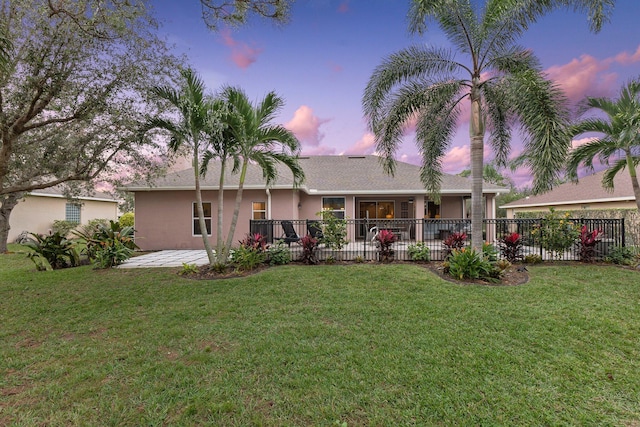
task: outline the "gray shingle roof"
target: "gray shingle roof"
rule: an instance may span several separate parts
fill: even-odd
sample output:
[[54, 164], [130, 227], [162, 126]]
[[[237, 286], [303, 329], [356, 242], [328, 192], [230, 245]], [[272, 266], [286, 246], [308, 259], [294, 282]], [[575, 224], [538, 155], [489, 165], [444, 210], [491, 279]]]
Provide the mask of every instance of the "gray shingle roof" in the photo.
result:
[[603, 171], [581, 178], [578, 183], [569, 182], [560, 185], [549, 192], [539, 195], [531, 196], [508, 203], [499, 207], [506, 208], [546, 206], [552, 206], [566, 204], [571, 204], [590, 203], [612, 201], [634, 201], [635, 199], [631, 182], [628, 171], [625, 170], [618, 173], [614, 180], [614, 192], [607, 192], [602, 186]]
[[[300, 189], [311, 194], [349, 193], [354, 194], [381, 193], [391, 192], [400, 194], [425, 193], [424, 187], [420, 180], [420, 166], [397, 161], [396, 174], [392, 177], [384, 173], [378, 157], [370, 156], [316, 156], [300, 157], [299, 161], [305, 173], [306, 178]], [[158, 179], [151, 188], [143, 183], [133, 183], [122, 188], [132, 191], [193, 189], [193, 168], [181, 171], [172, 173]], [[470, 193], [471, 189], [470, 179], [454, 175], [444, 174], [441, 189], [441, 194]], [[245, 188], [265, 188], [265, 182], [258, 165], [250, 165], [245, 182]], [[208, 172], [202, 183], [202, 189], [217, 189], [220, 166], [219, 162], [210, 164]], [[285, 166], [280, 166], [278, 179], [271, 188], [292, 188], [293, 180], [290, 172]], [[239, 174], [231, 174], [228, 169], [225, 178], [225, 188], [232, 189], [238, 186]], [[484, 190], [488, 194], [509, 190], [493, 184], [485, 183]]]

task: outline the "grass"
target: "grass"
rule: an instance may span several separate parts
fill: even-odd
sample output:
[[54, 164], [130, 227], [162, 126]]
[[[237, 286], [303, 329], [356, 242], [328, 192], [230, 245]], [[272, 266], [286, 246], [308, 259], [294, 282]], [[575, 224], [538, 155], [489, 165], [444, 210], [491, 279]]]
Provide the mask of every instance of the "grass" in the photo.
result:
[[609, 266], [531, 266], [531, 282], [519, 287], [464, 286], [442, 281], [423, 267], [400, 264], [379, 265], [289, 266], [273, 268], [250, 277], [213, 281], [192, 281], [176, 275], [177, 269], [120, 270], [98, 271], [88, 267], [38, 273], [23, 254], [0, 255], [0, 425], [126, 425], [322, 426], [349, 425], [640, 425], [640, 309], [640, 282], [638, 272]]

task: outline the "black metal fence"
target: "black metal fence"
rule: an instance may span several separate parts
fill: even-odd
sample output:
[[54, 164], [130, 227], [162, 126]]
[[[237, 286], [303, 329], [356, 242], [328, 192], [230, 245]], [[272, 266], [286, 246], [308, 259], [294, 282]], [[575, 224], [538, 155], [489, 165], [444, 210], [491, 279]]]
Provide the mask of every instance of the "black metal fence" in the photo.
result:
[[[465, 233], [470, 243], [471, 224], [469, 219], [345, 219], [341, 223], [347, 236], [343, 245], [332, 245], [328, 239], [320, 239], [318, 254], [320, 260], [341, 260], [350, 261], [359, 260], [366, 261], [378, 259], [378, 248], [375, 237], [380, 230], [388, 230], [394, 233], [398, 240], [393, 244], [394, 260], [410, 260], [409, 249], [418, 244], [429, 247], [432, 260], [443, 260], [446, 254], [443, 242], [454, 233]], [[567, 250], [557, 251], [550, 250], [544, 235], [545, 227], [542, 226], [546, 220], [542, 219], [484, 219], [483, 224], [483, 239], [497, 247], [499, 240], [511, 233], [518, 233], [523, 239], [522, 256], [536, 255], [545, 260], [578, 260], [580, 247], [577, 239]], [[301, 250], [298, 239], [308, 234], [316, 235], [318, 227], [323, 230], [326, 224], [317, 220], [250, 220], [250, 233], [261, 233], [271, 244], [281, 239], [288, 244], [295, 260]], [[602, 231], [601, 240], [596, 247], [597, 258], [605, 257], [612, 248], [625, 245], [625, 230], [624, 219], [592, 219], [566, 218], [565, 222], [576, 227], [586, 226], [589, 231], [598, 229]]]

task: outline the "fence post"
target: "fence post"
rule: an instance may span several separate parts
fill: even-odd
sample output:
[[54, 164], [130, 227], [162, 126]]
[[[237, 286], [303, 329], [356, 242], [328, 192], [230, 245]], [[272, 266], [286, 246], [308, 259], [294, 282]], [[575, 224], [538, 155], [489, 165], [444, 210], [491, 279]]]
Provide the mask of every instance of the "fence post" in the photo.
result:
[[626, 241], [625, 234], [625, 218], [623, 217], [624, 218], [620, 218], [621, 238], [622, 239], [621, 246], [624, 247], [625, 247], [625, 239]]

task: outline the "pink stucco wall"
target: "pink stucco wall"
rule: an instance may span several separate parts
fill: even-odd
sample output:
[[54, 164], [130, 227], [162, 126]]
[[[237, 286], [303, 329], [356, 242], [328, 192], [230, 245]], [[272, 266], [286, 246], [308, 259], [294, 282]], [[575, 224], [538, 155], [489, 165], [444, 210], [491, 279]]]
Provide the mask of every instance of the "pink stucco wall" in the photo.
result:
[[[144, 250], [177, 249], [203, 249], [203, 243], [200, 235], [193, 235], [193, 222], [192, 205], [195, 201], [195, 193], [191, 191], [140, 191], [135, 193], [136, 208], [135, 213], [136, 243]], [[266, 218], [275, 220], [290, 219], [316, 219], [322, 208], [322, 195], [311, 195], [295, 190], [261, 190], [245, 190], [233, 242], [235, 246], [249, 231], [249, 220], [252, 215], [252, 202], [265, 202], [267, 206]], [[409, 200], [409, 196], [402, 196], [374, 195], [362, 196], [345, 195], [345, 214], [347, 218], [359, 218], [358, 206], [361, 200], [386, 200], [395, 202], [396, 218], [400, 217], [400, 203]], [[462, 196], [443, 196], [441, 206], [441, 218], [461, 218], [463, 214]], [[224, 203], [224, 235], [230, 227], [236, 195], [236, 191], [226, 191]], [[212, 203], [212, 235], [210, 239], [214, 245], [216, 239], [217, 191], [203, 191], [203, 201]], [[409, 218], [422, 218], [424, 213], [425, 196], [416, 196], [410, 206]]]

